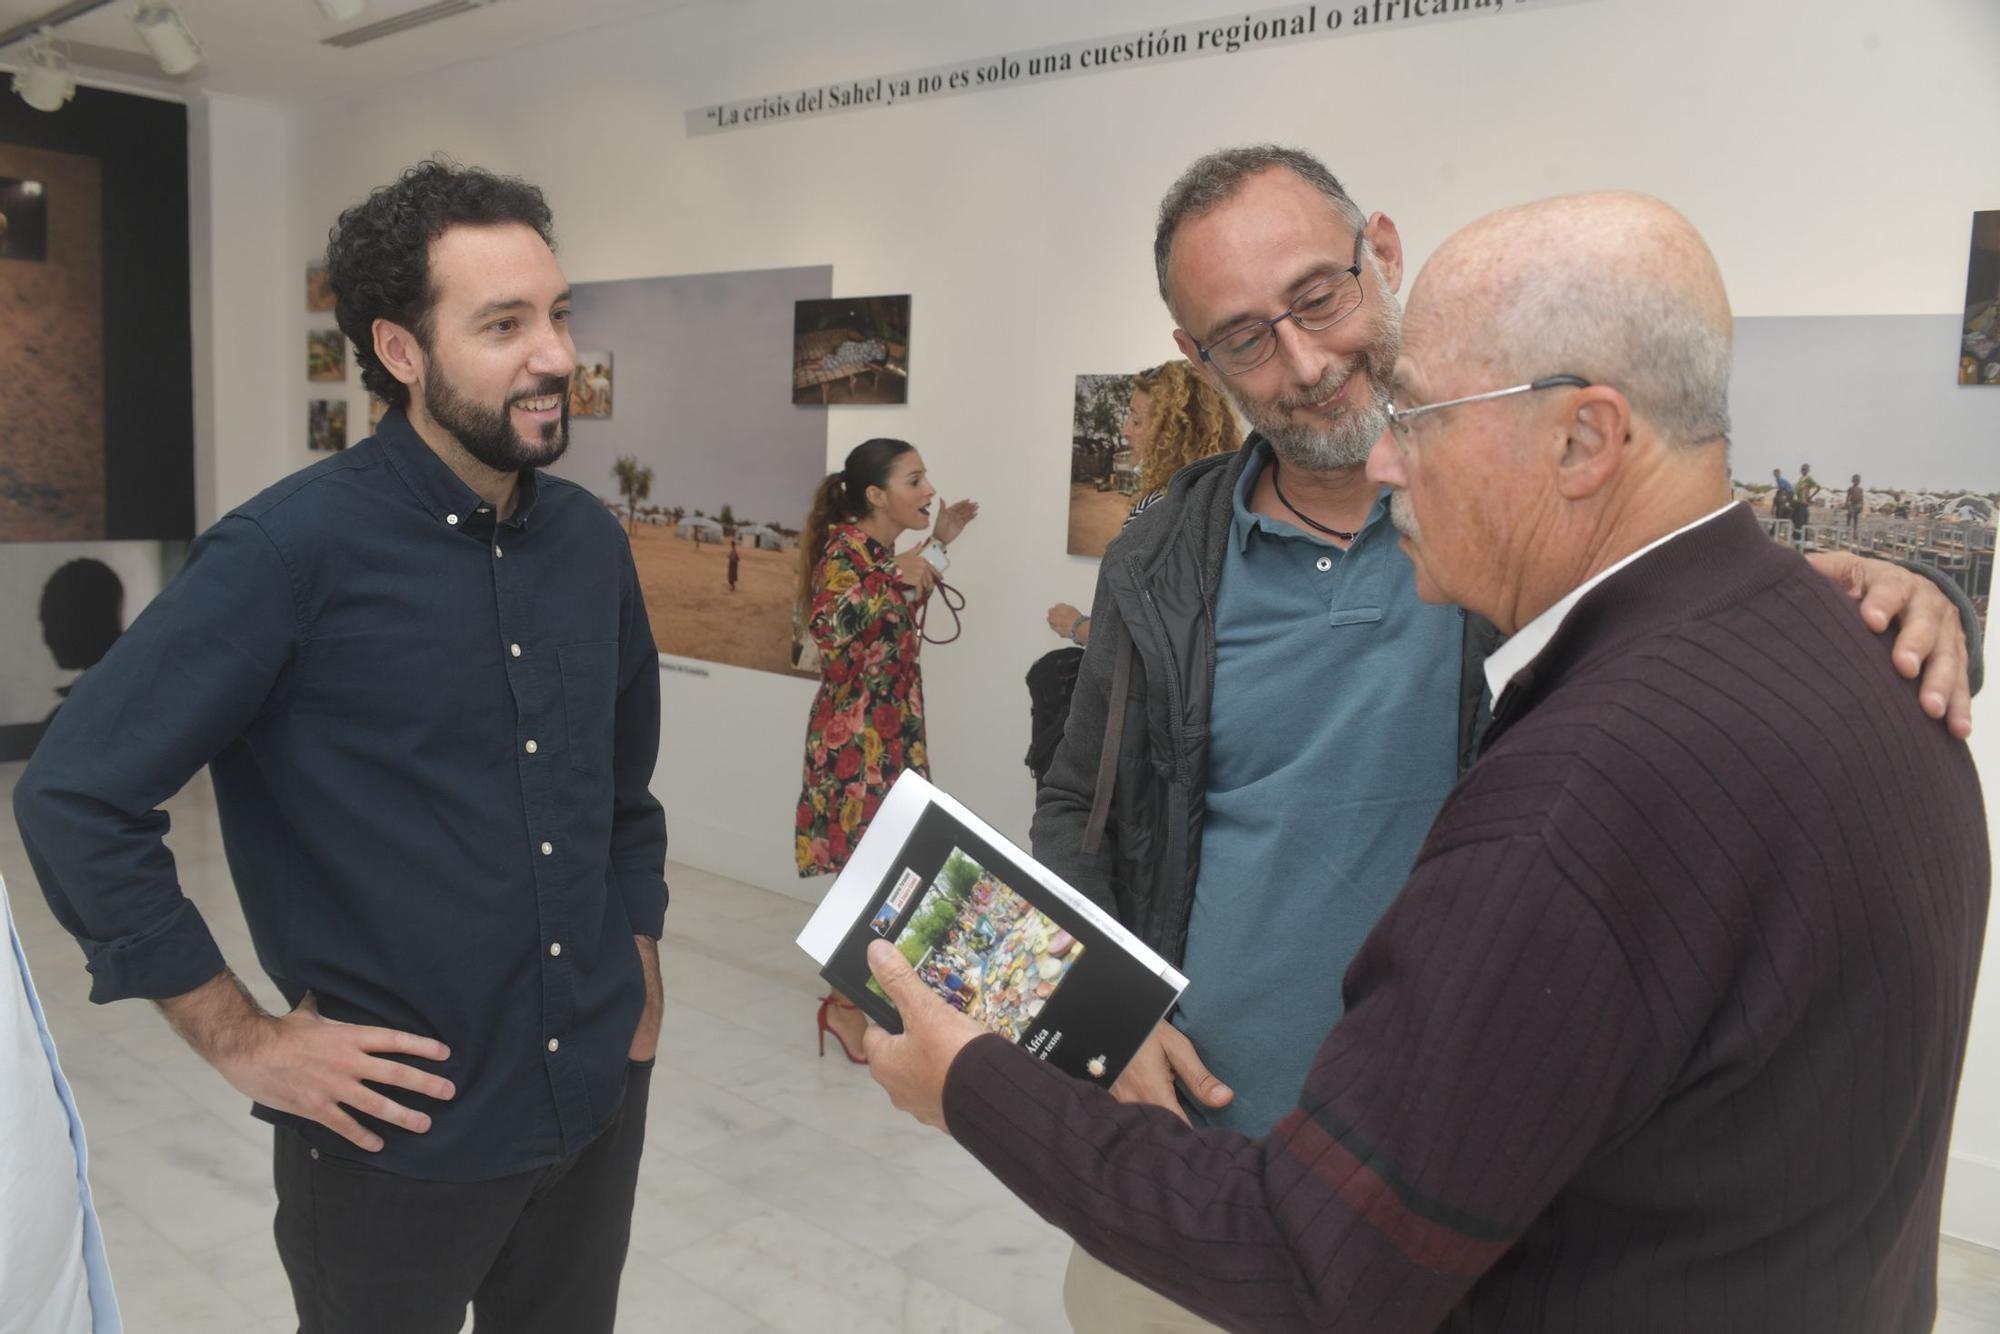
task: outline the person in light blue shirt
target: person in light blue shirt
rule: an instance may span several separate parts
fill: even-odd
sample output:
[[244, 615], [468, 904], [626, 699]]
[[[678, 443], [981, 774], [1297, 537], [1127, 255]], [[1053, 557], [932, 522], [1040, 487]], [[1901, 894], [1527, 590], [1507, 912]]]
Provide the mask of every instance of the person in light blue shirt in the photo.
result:
[[82, 1123], [70, 1087], [65, 1079], [12, 915], [4, 883], [0, 881], [0, 917], [5, 919], [8, 947], [0, 961], [0, 1334], [119, 1334], [123, 1327], [87, 1176], [87, 1155]]

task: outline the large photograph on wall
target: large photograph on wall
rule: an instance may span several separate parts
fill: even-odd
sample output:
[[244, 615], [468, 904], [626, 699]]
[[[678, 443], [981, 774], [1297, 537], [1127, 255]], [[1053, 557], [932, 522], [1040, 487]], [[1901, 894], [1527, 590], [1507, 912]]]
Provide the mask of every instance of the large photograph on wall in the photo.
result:
[[2000, 209], [1974, 213], [1968, 268], [1967, 293], [1961, 341], [1958, 382], [1962, 384], [2000, 387]]
[[0, 762], [25, 759], [77, 680], [95, 664], [179, 568], [185, 559], [186, 543], [127, 542], [121, 543], [0, 543]]
[[1968, 394], [1937, 373], [1936, 348], [1956, 339], [1960, 317], [1946, 316], [1776, 317], [1738, 319], [1731, 394], [1732, 432], [1731, 466], [1737, 498], [1749, 503], [1773, 538], [1806, 552], [1844, 550], [1909, 562], [1937, 571], [1963, 587], [1985, 618], [1994, 577], [1996, 510], [2000, 505], [2000, 395]]
[[8, 424], [0, 434], [0, 535], [11, 541], [48, 541], [102, 538], [106, 530], [106, 492], [102, 163], [90, 156], [0, 144], [0, 179], [0, 212], [6, 213], [10, 241], [18, 230], [25, 243], [0, 252], [0, 413]]
[[1111, 540], [1118, 535], [1136, 497], [1137, 466], [1121, 430], [1132, 399], [1133, 378], [1125, 374], [1080, 374], [1075, 377], [1071, 449], [1067, 553], [1101, 558]]
[[192, 350], [187, 174], [187, 109], [181, 104], [85, 88], [57, 115], [33, 111], [16, 97], [0, 99], [0, 397], [0, 543], [188, 539], [194, 523]]
[[[798, 536], [814, 489], [824, 474], [828, 445], [824, 414], [798, 412], [784, 395], [771, 393], [772, 369], [790, 359], [797, 303], [826, 296], [832, 286], [830, 267], [810, 267], [577, 284], [571, 325], [578, 347], [583, 400], [603, 414], [578, 414], [579, 391], [572, 389], [569, 451], [553, 470], [598, 494], [629, 534], [657, 648], [662, 654], [773, 672], [793, 672], [792, 606], [798, 568]], [[617, 370], [614, 411], [611, 369]]]

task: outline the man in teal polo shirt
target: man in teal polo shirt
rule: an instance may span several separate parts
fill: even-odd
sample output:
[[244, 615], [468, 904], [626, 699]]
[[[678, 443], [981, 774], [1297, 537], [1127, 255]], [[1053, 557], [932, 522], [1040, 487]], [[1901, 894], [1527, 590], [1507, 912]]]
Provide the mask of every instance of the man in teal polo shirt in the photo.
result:
[[[1390, 219], [1362, 213], [1323, 164], [1298, 151], [1262, 146], [1213, 153], [1191, 166], [1162, 201], [1155, 264], [1181, 352], [1235, 403], [1254, 429], [1243, 450], [1191, 464], [1106, 552], [1092, 611], [1092, 633], [1062, 743], [1044, 780], [1033, 825], [1034, 855], [1108, 907], [1192, 980], [1180, 1008], [1129, 1068], [1117, 1092], [1188, 1118], [1262, 1136], [1294, 1102], [1320, 1040], [1342, 1012], [1341, 981], [1349, 963], [1403, 882], [1432, 818], [1474, 750], [1489, 704], [1481, 666], [1499, 637], [1484, 620], [1420, 601], [1381, 493], [1364, 475], [1400, 341], [1401, 241]], [[1839, 555], [1817, 558], [1824, 573], [1854, 589], [1875, 629], [1902, 622], [1893, 653], [1926, 710], [1962, 735], [1969, 727], [1968, 602], [1957, 606], [1933, 581], [1895, 566]], [[1200, 1321], [1076, 1251], [1064, 1297], [1079, 1332], [1205, 1328]]]

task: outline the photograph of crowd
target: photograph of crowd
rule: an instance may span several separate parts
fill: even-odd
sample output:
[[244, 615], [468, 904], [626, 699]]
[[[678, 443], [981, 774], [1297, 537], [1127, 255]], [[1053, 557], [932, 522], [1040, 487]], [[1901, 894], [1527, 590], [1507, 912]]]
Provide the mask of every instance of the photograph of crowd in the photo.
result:
[[1995, 557], [1996, 511], [2000, 511], [2000, 491], [1984, 493], [1958, 488], [1917, 489], [1887, 486], [1856, 473], [1822, 479], [1806, 463], [1794, 469], [1772, 468], [1769, 478], [1735, 482], [1735, 498], [1749, 504], [1775, 539], [1807, 552], [1844, 550], [1923, 566], [1951, 577], [1970, 596], [1984, 623], [1988, 612]]
[[[995, 878], [961, 849], [954, 848], [894, 943], [924, 981], [948, 1003], [982, 1025], [1012, 1041], [1021, 1039], [1083, 953], [1084, 946], [1012, 889]], [[871, 981], [870, 989], [888, 999]]]

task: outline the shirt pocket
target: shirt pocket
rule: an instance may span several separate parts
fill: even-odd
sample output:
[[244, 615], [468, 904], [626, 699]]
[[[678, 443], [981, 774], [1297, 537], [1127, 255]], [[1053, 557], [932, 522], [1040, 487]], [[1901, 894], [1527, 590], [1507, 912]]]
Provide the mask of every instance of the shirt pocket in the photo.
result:
[[557, 651], [570, 765], [579, 772], [602, 774], [609, 770], [612, 756], [619, 645], [613, 641], [558, 646]]

